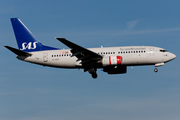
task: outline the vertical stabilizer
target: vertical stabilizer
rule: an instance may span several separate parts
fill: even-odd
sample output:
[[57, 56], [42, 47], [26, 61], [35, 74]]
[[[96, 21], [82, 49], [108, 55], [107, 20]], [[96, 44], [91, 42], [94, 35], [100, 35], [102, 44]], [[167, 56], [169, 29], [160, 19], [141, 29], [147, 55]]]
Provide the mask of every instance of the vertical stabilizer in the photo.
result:
[[54, 48], [46, 46], [45, 46], [37, 40], [37, 39], [26, 26], [22, 23], [20, 19], [16, 18], [11, 18], [11, 22], [13, 27], [14, 32], [17, 42], [19, 50], [21, 50], [27, 52], [41, 51], [44, 50], [54, 50], [58, 48]]

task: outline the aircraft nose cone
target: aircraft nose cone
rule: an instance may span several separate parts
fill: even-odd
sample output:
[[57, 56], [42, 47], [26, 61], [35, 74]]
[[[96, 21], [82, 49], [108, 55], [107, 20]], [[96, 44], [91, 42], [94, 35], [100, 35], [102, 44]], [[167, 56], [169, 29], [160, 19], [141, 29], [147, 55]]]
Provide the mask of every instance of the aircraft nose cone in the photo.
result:
[[171, 52], [170, 58], [171, 56], [171, 60], [172, 60], [176, 58], [176, 55], [172, 53]]
[[177, 58], [176, 57], [175, 53], [174, 55], [173, 53], [173, 59]]

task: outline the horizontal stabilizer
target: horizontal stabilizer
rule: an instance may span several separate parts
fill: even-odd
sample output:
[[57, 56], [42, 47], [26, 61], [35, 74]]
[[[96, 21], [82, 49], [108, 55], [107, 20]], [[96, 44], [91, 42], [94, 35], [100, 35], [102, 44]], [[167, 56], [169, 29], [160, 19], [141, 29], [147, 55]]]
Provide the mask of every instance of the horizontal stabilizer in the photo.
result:
[[5, 47], [14, 53], [19, 56], [31, 56], [32, 54], [19, 50], [15, 48], [13, 48], [9, 46], [3, 46]]

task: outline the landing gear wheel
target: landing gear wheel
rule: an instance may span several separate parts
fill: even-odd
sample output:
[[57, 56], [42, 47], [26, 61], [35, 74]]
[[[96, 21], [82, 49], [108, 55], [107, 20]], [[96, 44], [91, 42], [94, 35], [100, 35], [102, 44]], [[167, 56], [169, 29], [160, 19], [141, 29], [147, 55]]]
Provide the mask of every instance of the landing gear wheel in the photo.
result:
[[158, 69], [156, 68], [155, 67], [154, 72], [158, 72]]
[[96, 79], [98, 75], [95, 73], [93, 73], [92, 76], [95, 80]]

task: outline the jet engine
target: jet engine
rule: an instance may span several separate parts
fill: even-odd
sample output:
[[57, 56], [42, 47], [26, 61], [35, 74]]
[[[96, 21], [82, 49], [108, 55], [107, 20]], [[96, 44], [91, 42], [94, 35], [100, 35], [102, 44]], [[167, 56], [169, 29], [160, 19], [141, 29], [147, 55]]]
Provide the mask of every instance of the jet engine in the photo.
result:
[[103, 56], [102, 63], [103, 66], [114, 65], [121, 65], [122, 59], [122, 57], [120, 56], [105, 56], [104, 58]]
[[103, 71], [108, 73], [109, 74], [123, 74], [127, 72], [127, 66], [123, 66], [119, 65], [120, 66], [108, 66], [103, 68]]

